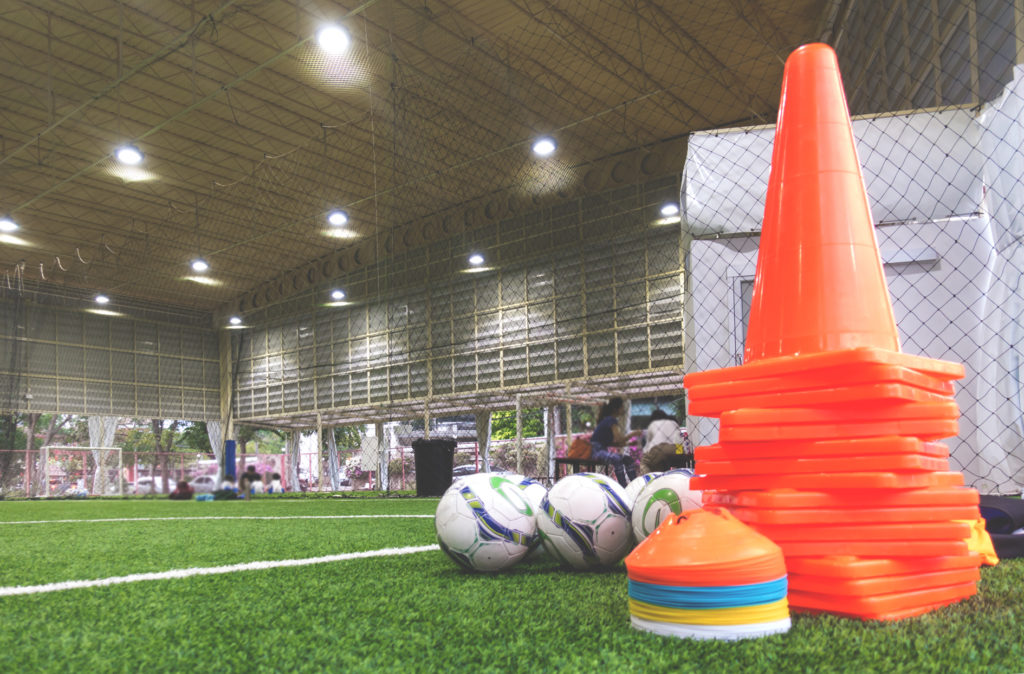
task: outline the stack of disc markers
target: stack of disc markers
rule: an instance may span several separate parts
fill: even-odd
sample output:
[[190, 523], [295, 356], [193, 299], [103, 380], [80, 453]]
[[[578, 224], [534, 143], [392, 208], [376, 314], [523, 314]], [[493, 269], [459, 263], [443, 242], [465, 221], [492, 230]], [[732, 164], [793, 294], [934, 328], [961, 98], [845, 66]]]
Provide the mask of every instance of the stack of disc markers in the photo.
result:
[[902, 353], [862, 178], [835, 54], [827, 45], [817, 44], [798, 48], [787, 61], [742, 365], [686, 375], [688, 414], [720, 418], [719, 443], [697, 448], [693, 488], [703, 490], [706, 503], [725, 507], [782, 547], [790, 573], [789, 605], [798, 610], [823, 611], [874, 619], [897, 619], [925, 612], [975, 594], [979, 559], [966, 548], [971, 526], [961, 521], [978, 519], [978, 492], [963, 487], [963, 475], [949, 470], [948, 448], [937, 440], [957, 434], [959, 413], [951, 382], [964, 376], [963, 365]]
[[723, 509], [714, 509], [692, 510], [666, 520], [626, 558], [629, 587], [629, 607], [633, 628], [670, 636], [731, 640], [786, 632], [790, 626], [788, 606], [786, 567], [779, 547], [738, 520]]

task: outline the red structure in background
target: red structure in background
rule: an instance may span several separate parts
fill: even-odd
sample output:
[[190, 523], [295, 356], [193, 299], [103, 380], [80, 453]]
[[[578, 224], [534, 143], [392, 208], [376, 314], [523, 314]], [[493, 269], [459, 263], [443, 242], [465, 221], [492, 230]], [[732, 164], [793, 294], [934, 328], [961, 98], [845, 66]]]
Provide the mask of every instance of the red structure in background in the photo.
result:
[[827, 612], [869, 619], [897, 619], [920, 614], [975, 594], [980, 558], [966, 549], [969, 525], [959, 521], [978, 519], [978, 492], [964, 487], [962, 474], [949, 471], [947, 448], [936, 440], [957, 434], [959, 413], [951, 381], [964, 377], [963, 365], [901, 353], [894, 319], [835, 54], [828, 45], [814, 44], [798, 48], [786, 62], [743, 365], [686, 376], [690, 414], [720, 418], [719, 443], [696, 448], [696, 473], [691, 486], [705, 490], [705, 502], [724, 506], [782, 547], [789, 572], [789, 604], [795, 610]]

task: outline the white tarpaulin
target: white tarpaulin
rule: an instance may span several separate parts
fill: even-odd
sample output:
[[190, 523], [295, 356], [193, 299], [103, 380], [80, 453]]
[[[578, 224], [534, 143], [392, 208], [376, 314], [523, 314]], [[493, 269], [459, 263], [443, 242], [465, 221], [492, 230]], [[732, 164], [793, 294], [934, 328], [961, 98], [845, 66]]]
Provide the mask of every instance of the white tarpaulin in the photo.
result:
[[[980, 172], [982, 159], [977, 151], [978, 132], [970, 110], [953, 109], [944, 111], [860, 119], [853, 121], [853, 128], [873, 216], [876, 222], [923, 221], [974, 212], [981, 200]], [[774, 127], [755, 128], [696, 133], [691, 136], [685, 163], [681, 199], [684, 220], [693, 235], [745, 233], [760, 230], [775, 131]]]
[[[87, 420], [90, 446], [108, 448], [113, 446], [118, 421], [118, 417], [90, 415]], [[106, 494], [109, 467], [107, 465], [110, 452], [94, 448], [91, 452], [96, 465], [92, 489], [92, 494]]]
[[978, 405], [984, 416], [979, 421], [976, 440], [979, 464], [990, 471], [994, 482], [1019, 488], [1024, 482], [1024, 357], [1024, 183], [1024, 66], [1014, 67], [1014, 77], [998, 100], [984, 106], [977, 122], [981, 130], [981, 150], [986, 159], [983, 174], [994, 249], [991, 262], [983, 278], [985, 293], [979, 311], [977, 342], [983, 355], [978, 383]]

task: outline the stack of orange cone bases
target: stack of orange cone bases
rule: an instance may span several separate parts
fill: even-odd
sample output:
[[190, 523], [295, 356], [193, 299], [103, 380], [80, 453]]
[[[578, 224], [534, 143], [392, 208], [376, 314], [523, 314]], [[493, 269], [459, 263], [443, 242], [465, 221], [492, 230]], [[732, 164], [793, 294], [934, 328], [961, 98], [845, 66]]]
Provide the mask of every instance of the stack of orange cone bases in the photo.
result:
[[811, 44], [798, 48], [786, 62], [743, 365], [687, 375], [685, 379], [690, 414], [720, 418], [719, 443], [696, 448], [696, 476], [690, 485], [705, 492], [705, 502], [723, 506], [781, 546], [789, 569], [789, 604], [795, 610], [828, 612], [868, 619], [897, 619], [922, 613], [975, 594], [980, 559], [967, 550], [968, 525], [958, 521], [978, 519], [978, 493], [963, 486], [962, 474], [949, 471], [947, 447], [937, 440], [957, 434], [959, 413], [951, 382], [964, 376], [963, 365], [900, 353], [897, 333], [835, 54], [826, 44]]

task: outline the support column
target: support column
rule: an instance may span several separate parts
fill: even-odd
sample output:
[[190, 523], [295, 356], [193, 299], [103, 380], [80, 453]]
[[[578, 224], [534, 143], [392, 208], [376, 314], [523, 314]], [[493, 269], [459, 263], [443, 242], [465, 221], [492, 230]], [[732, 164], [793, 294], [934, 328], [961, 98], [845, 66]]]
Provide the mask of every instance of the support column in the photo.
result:
[[323, 426], [321, 413], [317, 412], [316, 438], [317, 454], [318, 476], [318, 491], [324, 491], [325, 481], [325, 463], [323, 459], [323, 451], [324, 447], [323, 440]]
[[521, 475], [523, 471], [523, 439], [522, 434], [523, 430], [522, 419], [522, 400], [520, 395], [517, 394], [515, 408], [516, 432], [516, 472]]
[[[235, 466], [226, 466], [224, 460], [224, 440], [235, 440], [235, 431], [233, 423], [232, 386], [234, 375], [233, 369], [234, 363], [233, 354], [232, 331], [228, 330], [220, 330], [218, 336], [219, 386], [219, 417], [221, 429], [220, 438], [215, 447], [211, 442], [211, 448], [218, 465], [218, 472], [217, 479], [218, 485], [226, 474], [235, 472]], [[246, 337], [239, 331], [238, 336], [239, 342]]]
[[377, 459], [377, 475], [376, 486], [378, 491], [388, 491], [389, 475], [389, 465], [390, 447], [384, 436], [383, 422], [375, 422], [375, 433], [377, 441], [378, 454]]
[[477, 441], [483, 464], [483, 471], [489, 472], [491, 462], [489, 456], [491, 433], [491, 410], [485, 411], [477, 411], [475, 414]]
[[546, 438], [546, 454], [544, 462], [545, 470], [544, 476], [554, 476], [554, 462], [556, 450], [556, 432], [557, 430], [555, 420], [557, 406], [550, 406], [545, 409], [545, 418], [549, 421], [546, 425], [547, 429]]

